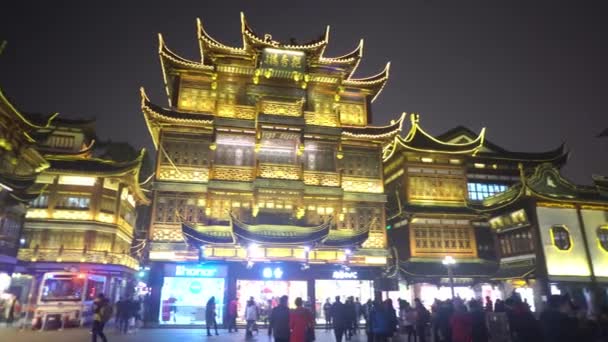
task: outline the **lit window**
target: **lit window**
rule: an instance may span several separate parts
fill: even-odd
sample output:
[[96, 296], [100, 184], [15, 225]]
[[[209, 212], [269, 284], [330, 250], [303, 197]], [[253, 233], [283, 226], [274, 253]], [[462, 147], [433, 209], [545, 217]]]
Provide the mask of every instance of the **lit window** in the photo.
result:
[[600, 246], [606, 251], [608, 251], [608, 226], [602, 226], [597, 229], [597, 234]]
[[469, 199], [475, 201], [482, 200], [486, 198], [505, 191], [509, 188], [506, 185], [500, 184], [472, 183], [468, 183], [468, 187]]
[[564, 225], [557, 225], [552, 227], [551, 228], [551, 234], [553, 243], [558, 249], [563, 250], [568, 250], [571, 248], [572, 244], [569, 232]]

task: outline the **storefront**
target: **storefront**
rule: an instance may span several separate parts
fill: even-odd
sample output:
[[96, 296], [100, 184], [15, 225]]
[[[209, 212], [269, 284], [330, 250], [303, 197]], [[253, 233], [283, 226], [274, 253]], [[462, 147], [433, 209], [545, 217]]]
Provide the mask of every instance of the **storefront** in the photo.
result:
[[164, 277], [160, 295], [160, 302], [159, 323], [183, 325], [194, 324], [204, 324], [206, 304], [211, 297], [215, 298], [217, 318], [218, 325], [222, 323], [223, 317], [223, 308], [227, 271], [227, 266], [219, 265], [203, 265], [193, 264], [189, 265], [165, 264], [164, 269]]
[[152, 267], [151, 276], [152, 300], [157, 306], [158, 313], [154, 313], [161, 325], [167, 324], [186, 325], [205, 325], [205, 305], [211, 296], [215, 296], [218, 325], [224, 321], [227, 305], [234, 298], [238, 299], [238, 321], [242, 321], [247, 301], [253, 299], [260, 310], [260, 321], [264, 322], [272, 308], [278, 305], [280, 297], [286, 294], [289, 298], [289, 306], [293, 308], [296, 297], [302, 298], [306, 306], [315, 312], [317, 318], [323, 318], [322, 305], [328, 297], [333, 304], [336, 296], [340, 296], [342, 301], [351, 296], [359, 299], [362, 303], [374, 297], [374, 281], [381, 276], [381, 267], [371, 267], [347, 268], [337, 265], [311, 265], [306, 267], [299, 263], [282, 262], [249, 264], [241, 263], [218, 263], [199, 264], [157, 264]]

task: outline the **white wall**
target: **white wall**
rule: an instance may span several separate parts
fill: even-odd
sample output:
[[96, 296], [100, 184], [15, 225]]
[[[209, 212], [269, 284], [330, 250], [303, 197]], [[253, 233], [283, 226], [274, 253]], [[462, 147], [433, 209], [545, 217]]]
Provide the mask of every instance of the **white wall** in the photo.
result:
[[[542, 246], [543, 247], [549, 276], [574, 276], [590, 278], [590, 270], [587, 262], [584, 243], [576, 209], [564, 208], [555, 208], [537, 207], [537, 214]], [[570, 233], [572, 244], [572, 249], [565, 251], [558, 249], [554, 244], [551, 238], [550, 229], [553, 225], [565, 225]]]
[[583, 218], [587, 240], [593, 265], [594, 272], [597, 277], [608, 277], [608, 252], [606, 251], [600, 246], [597, 234], [598, 227], [608, 224], [608, 212], [600, 210], [581, 210], [581, 214]]

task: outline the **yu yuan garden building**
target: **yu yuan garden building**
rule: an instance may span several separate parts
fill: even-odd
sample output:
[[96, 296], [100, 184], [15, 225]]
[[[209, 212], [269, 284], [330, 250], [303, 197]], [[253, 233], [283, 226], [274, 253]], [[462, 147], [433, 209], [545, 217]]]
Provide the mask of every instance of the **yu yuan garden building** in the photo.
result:
[[[91, 121], [22, 116], [2, 95], [0, 103], [0, 202], [0, 279], [15, 279], [20, 274], [37, 279], [52, 270], [76, 270], [92, 284], [102, 277], [116, 297], [138, 273], [148, 288], [147, 320], [164, 324], [205, 324], [204, 304], [214, 296], [221, 325], [228, 302], [238, 297], [240, 318], [250, 296], [261, 306], [274, 306], [280, 296], [302, 297], [322, 320], [322, 304], [328, 298], [353, 296], [364, 302], [377, 296], [407, 299], [421, 298], [426, 306], [436, 299], [485, 297], [505, 299], [515, 291], [537, 312], [550, 294], [567, 293], [591, 311], [608, 297], [608, 178], [594, 175], [592, 185], [575, 185], [559, 174], [570, 155], [564, 145], [542, 152], [513, 151], [493, 143], [484, 128], [477, 133], [461, 125], [440, 135], [431, 135], [424, 128], [433, 118], [404, 113], [385, 124], [373, 124], [372, 107], [388, 80], [390, 63], [378, 67], [378, 74], [363, 78], [354, 75], [363, 56], [363, 40], [344, 56], [326, 56], [330, 29], [308, 43], [278, 42], [269, 34], [257, 34], [241, 14], [242, 46], [227, 46], [210, 37], [199, 19], [196, 28], [201, 59], [190, 60], [173, 53], [159, 34], [159, 57], [166, 98], [156, 103], [141, 89], [141, 109], [155, 149], [155, 170], [145, 183], [140, 176], [143, 156], [121, 161], [101, 158], [93, 153], [95, 136]], [[134, 241], [137, 206], [147, 208], [144, 224], [148, 236]]]

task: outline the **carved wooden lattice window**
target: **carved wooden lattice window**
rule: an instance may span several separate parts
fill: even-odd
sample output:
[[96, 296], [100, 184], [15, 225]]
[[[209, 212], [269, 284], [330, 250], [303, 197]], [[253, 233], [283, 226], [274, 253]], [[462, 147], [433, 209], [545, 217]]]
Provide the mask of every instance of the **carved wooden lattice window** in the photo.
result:
[[608, 225], [604, 226], [598, 227], [597, 231], [597, 235], [599, 242], [600, 246], [606, 251], [608, 251]]
[[458, 255], [467, 255], [474, 256], [476, 252], [475, 250], [474, 237], [470, 227], [417, 227], [412, 227], [411, 238], [413, 242], [412, 247], [413, 256], [424, 256], [439, 255], [447, 253]]
[[553, 243], [558, 249], [563, 250], [568, 250], [572, 247], [572, 243], [569, 231], [564, 225], [556, 225], [551, 227], [551, 234]]
[[305, 167], [307, 170], [320, 171], [328, 171], [332, 172], [336, 170], [334, 147], [330, 145], [319, 144], [313, 149], [307, 149], [304, 154]]
[[209, 151], [209, 142], [183, 141], [167, 140], [163, 142], [163, 148], [167, 154], [162, 154], [162, 163], [172, 163], [176, 165], [191, 166], [195, 167], [198, 166], [208, 166], [210, 158]]
[[155, 213], [155, 222], [162, 223], [167, 223], [180, 222], [180, 217], [187, 222], [196, 222], [203, 223], [205, 219], [205, 201], [194, 197], [179, 197], [168, 195], [162, 195], [157, 198]]
[[499, 239], [501, 251], [502, 256], [507, 256], [524, 254], [532, 252], [534, 246], [532, 238], [532, 234], [529, 228], [524, 229], [520, 229], [499, 234]]
[[348, 176], [375, 177], [380, 177], [380, 168], [381, 164], [380, 159], [380, 153], [371, 150], [367, 151], [362, 151], [348, 150], [350, 151], [345, 151], [344, 158], [341, 163], [344, 170], [344, 175]]

